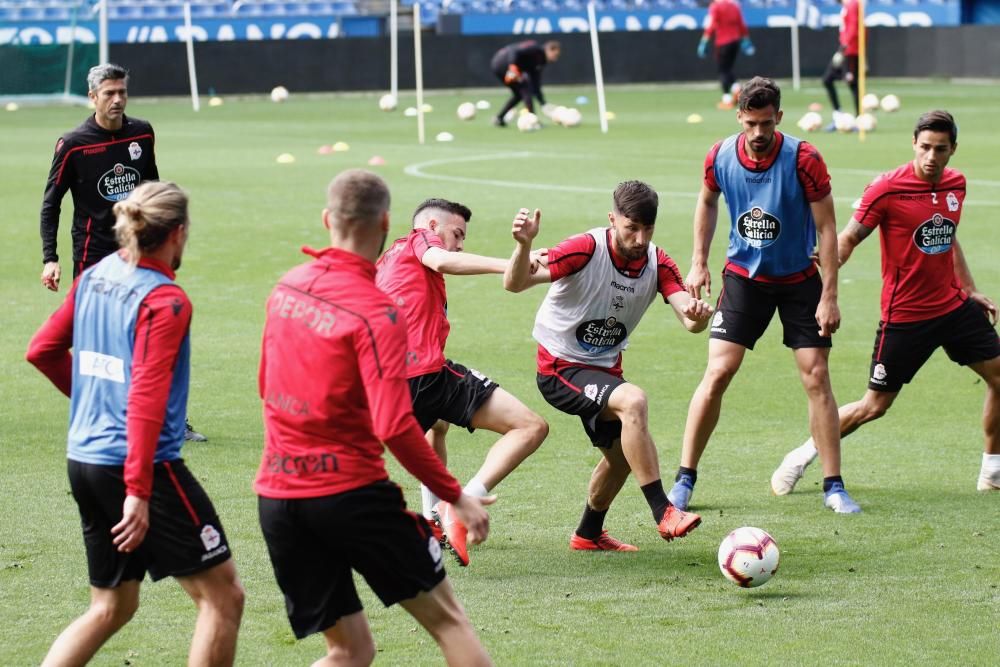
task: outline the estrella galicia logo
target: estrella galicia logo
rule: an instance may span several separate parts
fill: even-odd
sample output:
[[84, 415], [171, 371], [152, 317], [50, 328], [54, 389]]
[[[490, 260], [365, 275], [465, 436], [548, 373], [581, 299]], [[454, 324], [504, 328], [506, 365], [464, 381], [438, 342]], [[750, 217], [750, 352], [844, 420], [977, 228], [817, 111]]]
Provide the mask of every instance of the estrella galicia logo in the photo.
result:
[[956, 223], [936, 212], [932, 217], [921, 224], [915, 230], [913, 236], [914, 243], [921, 252], [931, 255], [939, 254], [947, 252], [951, 249], [956, 228]]
[[621, 344], [627, 337], [628, 332], [624, 324], [618, 321], [615, 317], [611, 316], [603, 320], [590, 320], [579, 325], [576, 331], [576, 338], [581, 347], [588, 352], [599, 353], [609, 350]]
[[757, 248], [765, 248], [776, 242], [780, 235], [781, 229], [781, 222], [773, 215], [764, 210], [758, 205], [739, 215], [737, 223], [737, 233], [751, 246]]
[[141, 179], [139, 171], [133, 167], [117, 163], [113, 168], [101, 176], [97, 185], [99, 194], [106, 200], [114, 202], [120, 201], [128, 197], [129, 193], [138, 185]]

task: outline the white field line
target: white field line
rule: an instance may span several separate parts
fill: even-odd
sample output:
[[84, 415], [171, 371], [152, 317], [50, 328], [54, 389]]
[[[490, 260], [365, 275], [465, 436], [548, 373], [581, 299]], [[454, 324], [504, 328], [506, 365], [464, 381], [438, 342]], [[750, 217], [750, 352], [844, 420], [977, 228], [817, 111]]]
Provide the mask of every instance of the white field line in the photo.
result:
[[[465, 183], [517, 189], [567, 192], [608, 193], [612, 188], [540, 183], [431, 173], [430, 169], [439, 166], [463, 163], [498, 161], [537, 158], [582, 159], [590, 156], [567, 154], [555, 154], [521, 151], [444, 158], [411, 164], [404, 167], [404, 173], [410, 176], [431, 180]], [[830, 169], [831, 173], [838, 173], [868, 176], [876, 176], [878, 171], [855, 169]], [[965, 204], [975, 206], [1000, 207], [1000, 200], [967, 199]], [[660, 191], [661, 195], [677, 197], [696, 197], [698, 193], [690, 191]], [[1000, 181], [978, 180], [969, 179], [969, 184], [990, 187], [1000, 187]], [[692, 165], [692, 160], [660, 158], [655, 161]], [[834, 196], [836, 202], [855, 202], [858, 196]]]

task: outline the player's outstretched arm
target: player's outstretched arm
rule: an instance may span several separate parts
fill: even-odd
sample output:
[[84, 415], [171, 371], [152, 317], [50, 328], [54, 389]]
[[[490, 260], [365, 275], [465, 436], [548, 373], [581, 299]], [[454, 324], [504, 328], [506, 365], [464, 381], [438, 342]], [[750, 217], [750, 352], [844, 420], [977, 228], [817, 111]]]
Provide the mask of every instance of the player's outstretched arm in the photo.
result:
[[462, 252], [454, 252], [436, 247], [426, 249], [420, 261], [429, 268], [440, 273], [456, 275], [503, 274], [509, 260]]
[[819, 327], [821, 336], [827, 337], [836, 332], [840, 325], [840, 313], [837, 301], [839, 264], [835, 211], [832, 195], [829, 194], [820, 200], [809, 204], [815, 221], [818, 237], [818, 252], [820, 265], [822, 269], [822, 291], [816, 314], [816, 320]]
[[998, 308], [996, 303], [988, 296], [978, 291], [961, 247], [957, 238], [955, 238], [952, 245], [955, 276], [964, 291], [968, 294], [969, 298], [983, 308], [994, 327], [998, 321]]
[[843, 266], [848, 260], [857, 246], [872, 233], [873, 229], [865, 226], [852, 217], [845, 228], [837, 237], [839, 266]]
[[713, 314], [713, 309], [710, 304], [683, 291], [679, 291], [670, 295], [667, 299], [673, 309], [676, 316], [689, 332], [698, 333], [706, 328]]
[[711, 298], [711, 277], [708, 265], [709, 252], [712, 239], [717, 225], [719, 193], [711, 190], [703, 183], [698, 198], [694, 218], [694, 240], [692, 260], [692, 266], [685, 281], [685, 286], [692, 297], [700, 299], [704, 288], [706, 298]]
[[535, 209], [533, 213], [523, 207], [516, 214], [512, 223], [512, 235], [515, 241], [515, 248], [504, 274], [504, 286], [506, 290], [513, 292], [520, 292], [536, 284], [552, 281], [547, 265], [543, 266], [533, 254], [531, 250], [532, 243], [539, 230], [541, 214], [540, 210]]

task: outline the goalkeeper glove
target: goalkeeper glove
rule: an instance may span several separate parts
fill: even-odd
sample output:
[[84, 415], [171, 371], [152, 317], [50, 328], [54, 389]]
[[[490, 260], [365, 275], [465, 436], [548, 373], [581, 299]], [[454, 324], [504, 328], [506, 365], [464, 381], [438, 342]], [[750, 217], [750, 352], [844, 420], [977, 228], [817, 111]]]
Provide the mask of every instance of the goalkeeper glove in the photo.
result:
[[699, 58], [705, 58], [707, 54], [708, 43], [708, 39], [706, 37], [702, 37], [698, 45], [697, 50], [697, 54]]
[[510, 65], [507, 70], [504, 76], [504, 83], [509, 85], [520, 82], [522, 78], [521, 70], [515, 65]]
[[756, 50], [749, 37], [744, 37], [741, 41], [740, 47], [743, 53], [747, 56], [753, 56]]

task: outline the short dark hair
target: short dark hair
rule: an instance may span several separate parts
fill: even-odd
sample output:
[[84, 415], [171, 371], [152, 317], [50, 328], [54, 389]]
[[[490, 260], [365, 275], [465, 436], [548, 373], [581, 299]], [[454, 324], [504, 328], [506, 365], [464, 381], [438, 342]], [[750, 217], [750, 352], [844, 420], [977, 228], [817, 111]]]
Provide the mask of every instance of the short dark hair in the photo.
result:
[[437, 209], [442, 210], [448, 213], [461, 216], [467, 222], [471, 219], [472, 213], [470, 209], [462, 204], [441, 198], [429, 198], [419, 204], [413, 214], [412, 218], [413, 222], [421, 212], [427, 209]]
[[635, 180], [621, 182], [616, 188], [613, 195], [614, 209], [616, 213], [624, 216], [634, 222], [649, 226], [655, 224], [658, 206], [658, 195], [648, 184]]
[[913, 135], [915, 140], [921, 132], [928, 130], [938, 132], [948, 132], [951, 145], [954, 146], [957, 142], [957, 138], [958, 128], [953, 117], [949, 112], [942, 110], [934, 110], [924, 113], [919, 117], [915, 126]]
[[766, 77], [754, 76], [741, 87], [739, 99], [739, 110], [744, 111], [752, 109], [763, 109], [772, 105], [776, 111], [780, 110], [781, 94], [780, 88], [774, 80]]

